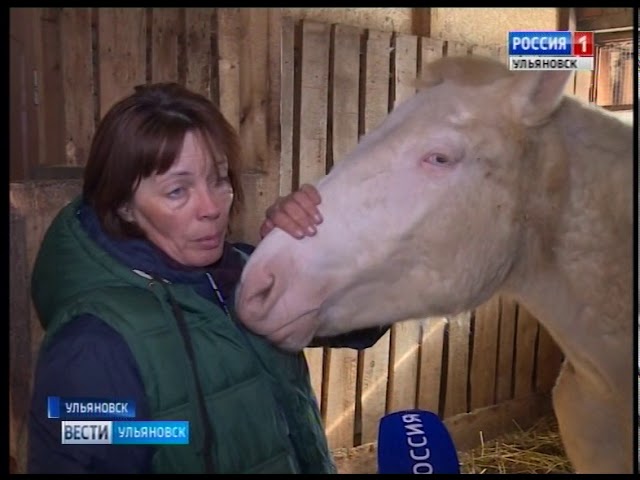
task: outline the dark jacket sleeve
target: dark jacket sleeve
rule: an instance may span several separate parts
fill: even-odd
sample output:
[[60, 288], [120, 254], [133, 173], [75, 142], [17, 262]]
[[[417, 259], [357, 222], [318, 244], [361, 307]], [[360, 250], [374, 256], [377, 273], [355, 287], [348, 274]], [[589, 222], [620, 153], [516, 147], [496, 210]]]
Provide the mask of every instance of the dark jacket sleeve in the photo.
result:
[[368, 348], [372, 346], [389, 330], [390, 326], [383, 326], [379, 327], [373, 327], [354, 331], [331, 337], [317, 337], [313, 339], [309, 346], [311, 347], [350, 348], [360, 350]]
[[29, 415], [28, 473], [149, 473], [153, 447], [148, 445], [62, 445], [60, 420], [47, 418], [47, 396], [74, 397], [125, 398], [134, 400], [136, 407], [136, 419], [149, 419], [149, 409], [142, 381], [132, 354], [122, 337], [104, 322], [93, 316], [86, 315], [77, 318], [65, 325], [45, 348], [41, 350], [36, 368], [32, 398]]

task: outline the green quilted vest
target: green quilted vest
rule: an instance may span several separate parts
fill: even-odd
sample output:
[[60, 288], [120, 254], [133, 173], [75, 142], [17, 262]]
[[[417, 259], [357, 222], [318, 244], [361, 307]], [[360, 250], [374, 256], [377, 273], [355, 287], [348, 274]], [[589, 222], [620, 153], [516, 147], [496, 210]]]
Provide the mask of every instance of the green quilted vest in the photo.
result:
[[122, 335], [134, 355], [143, 380], [153, 419], [190, 421], [190, 445], [157, 446], [152, 462], [154, 473], [205, 473], [203, 450], [205, 430], [198, 407], [195, 375], [169, 299], [173, 297], [185, 320], [193, 348], [196, 366], [212, 428], [212, 454], [215, 473], [336, 473], [311, 385], [304, 355], [282, 352], [229, 319], [214, 303], [203, 298], [187, 286], [152, 280], [142, 272], [136, 273], [113, 259], [89, 238], [75, 215], [80, 203], [78, 198], [59, 213], [46, 234], [35, 264], [32, 280], [32, 294], [39, 317], [46, 331], [44, 342], [52, 338], [61, 326], [80, 314], [91, 313], [102, 319]]

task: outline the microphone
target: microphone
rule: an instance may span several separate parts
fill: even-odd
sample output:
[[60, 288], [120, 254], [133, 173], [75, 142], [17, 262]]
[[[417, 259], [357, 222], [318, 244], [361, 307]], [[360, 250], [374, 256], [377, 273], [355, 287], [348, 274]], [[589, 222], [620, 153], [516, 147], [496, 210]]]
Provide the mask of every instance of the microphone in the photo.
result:
[[460, 468], [456, 448], [445, 425], [435, 413], [418, 409], [409, 409], [388, 414], [381, 419], [379, 424], [377, 453], [378, 469], [378, 474], [460, 474]]

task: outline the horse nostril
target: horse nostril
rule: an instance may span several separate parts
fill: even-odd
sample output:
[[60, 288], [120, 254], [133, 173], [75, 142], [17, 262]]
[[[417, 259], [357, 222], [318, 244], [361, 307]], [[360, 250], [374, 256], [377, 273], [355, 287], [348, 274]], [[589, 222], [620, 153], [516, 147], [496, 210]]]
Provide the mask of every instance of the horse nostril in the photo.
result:
[[267, 283], [262, 286], [256, 290], [250, 299], [250, 301], [254, 301], [264, 305], [267, 301], [272, 291], [275, 284], [275, 277], [272, 273], [266, 277]]
[[267, 274], [258, 279], [252, 279], [256, 283], [248, 290], [244, 301], [244, 305], [240, 305], [240, 309], [244, 314], [245, 319], [252, 321], [260, 320], [269, 311], [272, 295], [274, 291], [275, 281], [275, 275], [271, 274]]

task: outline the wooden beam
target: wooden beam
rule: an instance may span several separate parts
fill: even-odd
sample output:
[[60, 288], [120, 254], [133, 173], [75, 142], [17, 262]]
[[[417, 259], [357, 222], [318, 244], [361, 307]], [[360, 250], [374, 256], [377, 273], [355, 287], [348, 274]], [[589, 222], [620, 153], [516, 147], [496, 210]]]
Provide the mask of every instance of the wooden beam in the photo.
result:
[[610, 9], [603, 9], [603, 13], [600, 15], [591, 17], [583, 18], [578, 17], [576, 21], [576, 29], [582, 31], [591, 31], [604, 30], [613, 28], [634, 27], [633, 8], [625, 8], [609, 13], [606, 11]]
[[431, 8], [412, 8], [412, 34], [414, 35], [427, 37], [430, 36], [431, 18]]
[[469, 413], [460, 414], [443, 420], [459, 452], [464, 451], [477, 447], [483, 441], [491, 440], [508, 433], [522, 430], [526, 430], [535, 424], [538, 420], [553, 413], [549, 394], [533, 394], [529, 396], [511, 400], [495, 405], [475, 410]]
[[65, 158], [65, 112], [64, 91], [62, 75], [62, 54], [60, 42], [60, 24], [62, 9], [58, 8], [43, 8], [41, 12], [39, 22], [34, 33], [36, 40], [35, 44], [37, 61], [39, 103], [40, 109], [38, 129], [40, 134], [39, 145], [39, 160], [38, 165], [53, 165], [64, 164]]
[[557, 21], [556, 27], [558, 31], [568, 31], [575, 30], [576, 21], [575, 16], [575, 8], [558, 8]]
[[9, 172], [11, 181], [30, 180], [31, 168], [39, 163], [39, 134], [38, 113], [39, 93], [36, 74], [38, 70], [35, 55], [35, 32], [39, 26], [40, 9], [26, 8], [11, 8], [10, 13], [10, 66], [9, 70], [10, 78], [10, 119], [9, 123], [10, 143], [10, 165]]

